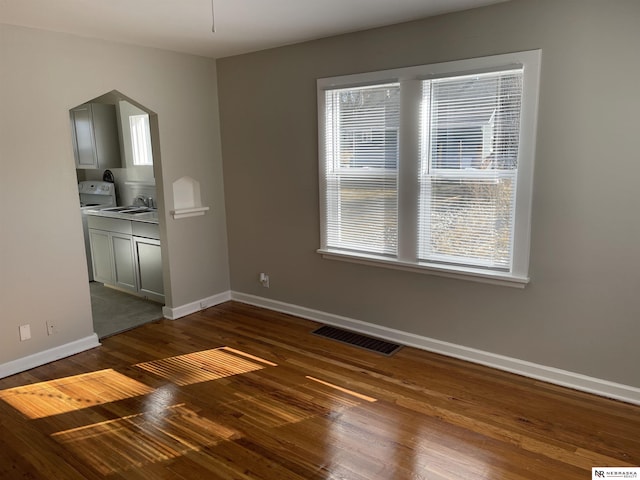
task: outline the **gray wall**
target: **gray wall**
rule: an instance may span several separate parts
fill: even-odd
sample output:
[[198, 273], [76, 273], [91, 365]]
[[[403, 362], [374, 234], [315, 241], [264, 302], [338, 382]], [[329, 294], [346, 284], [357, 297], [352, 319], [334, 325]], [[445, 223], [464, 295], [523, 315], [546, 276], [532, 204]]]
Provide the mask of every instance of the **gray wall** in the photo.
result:
[[[215, 62], [210, 59], [87, 39], [30, 29], [0, 25], [0, 205], [0, 333], [0, 365], [86, 337], [93, 333], [89, 292], [68, 112], [70, 108], [115, 89], [157, 113], [160, 136], [161, 169], [155, 171], [159, 196], [163, 194], [164, 217], [161, 223], [169, 306], [180, 306], [229, 290], [222, 166], [220, 155]], [[203, 203], [212, 207], [205, 216], [175, 221], [167, 214], [173, 207], [171, 182], [185, 175], [198, 179], [202, 185]], [[32, 339], [23, 343], [18, 340], [18, 325], [31, 323]], [[58, 329], [57, 335], [46, 336], [46, 320], [52, 320]]]
[[[640, 215], [638, 209], [639, 150], [640, 4], [637, 0], [515, 0], [486, 8], [219, 60], [218, 75], [232, 289], [503, 355], [640, 387]], [[542, 49], [541, 91], [534, 193], [530, 284], [523, 290], [321, 259], [315, 251], [319, 246], [316, 78], [538, 48]], [[260, 287], [258, 272], [271, 274], [271, 288]]]

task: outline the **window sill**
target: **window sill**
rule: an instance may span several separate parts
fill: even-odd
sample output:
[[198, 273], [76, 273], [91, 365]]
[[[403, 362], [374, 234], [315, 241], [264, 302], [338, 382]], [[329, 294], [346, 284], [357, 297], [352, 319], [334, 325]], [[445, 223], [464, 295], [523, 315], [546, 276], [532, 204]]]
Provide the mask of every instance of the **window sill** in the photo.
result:
[[320, 249], [316, 251], [321, 254], [323, 258], [331, 260], [338, 260], [361, 264], [388, 268], [457, 279], [518, 288], [524, 288], [531, 280], [527, 277], [518, 276], [510, 273], [490, 272], [483, 270], [457, 266], [446, 266], [424, 263], [417, 263], [405, 262], [395, 259], [351, 252], [345, 252], [337, 250], [330, 250]]

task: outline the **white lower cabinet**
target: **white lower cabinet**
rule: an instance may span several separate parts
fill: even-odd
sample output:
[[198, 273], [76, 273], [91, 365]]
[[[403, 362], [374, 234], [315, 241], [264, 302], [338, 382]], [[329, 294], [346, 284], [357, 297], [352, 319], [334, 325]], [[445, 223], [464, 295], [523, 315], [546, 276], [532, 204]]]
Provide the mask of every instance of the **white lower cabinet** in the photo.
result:
[[160, 302], [164, 302], [164, 292], [162, 274], [162, 257], [157, 225], [126, 220], [95, 216], [90, 215], [88, 219], [89, 235], [94, 275], [95, 280], [139, 295]]
[[93, 272], [95, 280], [102, 283], [110, 284], [114, 284], [114, 277], [112, 265], [113, 259], [110, 236], [109, 232], [95, 229], [89, 229], [89, 234]]
[[138, 288], [141, 294], [151, 299], [162, 301], [164, 300], [164, 293], [162, 271], [162, 261], [160, 241], [154, 239], [139, 237], [133, 237], [135, 262], [136, 261]]
[[117, 287], [127, 290], [137, 292], [138, 288], [135, 267], [135, 263], [133, 245], [133, 241], [132, 236], [118, 233], [110, 233], [112, 252], [113, 250], [113, 261], [114, 283]]

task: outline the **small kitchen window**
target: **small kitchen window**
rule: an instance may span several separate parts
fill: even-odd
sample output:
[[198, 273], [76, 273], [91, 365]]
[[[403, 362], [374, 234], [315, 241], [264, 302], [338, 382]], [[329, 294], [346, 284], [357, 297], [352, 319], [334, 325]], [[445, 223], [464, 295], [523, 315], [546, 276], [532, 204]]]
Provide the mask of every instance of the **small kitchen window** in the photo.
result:
[[153, 165], [153, 160], [151, 144], [149, 121], [149, 114], [142, 114], [140, 115], [133, 115], [129, 117], [133, 158], [133, 165], [138, 166], [149, 166]]

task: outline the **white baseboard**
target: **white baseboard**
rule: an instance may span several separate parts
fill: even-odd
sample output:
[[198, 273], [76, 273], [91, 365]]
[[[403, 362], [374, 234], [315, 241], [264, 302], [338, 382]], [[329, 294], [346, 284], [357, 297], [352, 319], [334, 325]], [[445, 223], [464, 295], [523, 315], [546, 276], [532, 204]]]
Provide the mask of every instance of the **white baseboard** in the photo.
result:
[[640, 388], [617, 383], [572, 372], [475, 349], [361, 321], [265, 298], [233, 291], [230, 299], [241, 302], [293, 315], [322, 323], [340, 327], [397, 343], [483, 365], [550, 383], [634, 404], [640, 405]]
[[95, 333], [87, 337], [56, 347], [5, 363], [0, 366], [0, 378], [2, 378], [34, 368], [96, 347], [100, 345], [98, 337]]
[[184, 305], [172, 308], [164, 306], [162, 310], [163, 316], [168, 319], [174, 320], [202, 310], [225, 302], [231, 300], [231, 291], [227, 291]]

